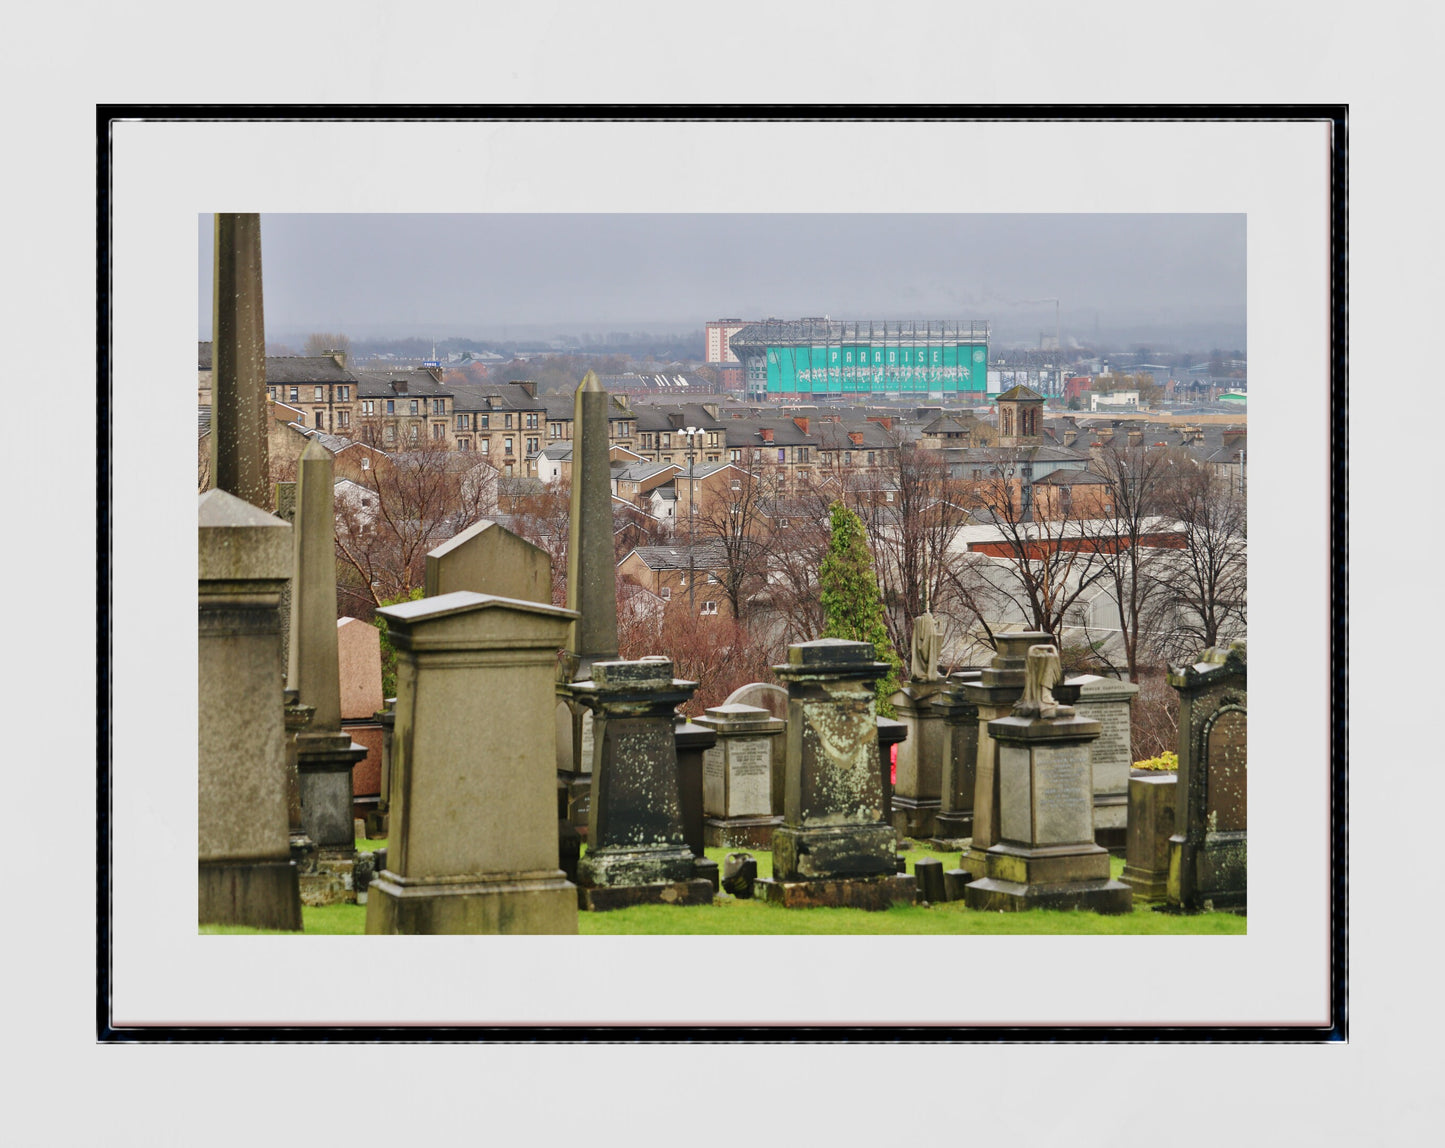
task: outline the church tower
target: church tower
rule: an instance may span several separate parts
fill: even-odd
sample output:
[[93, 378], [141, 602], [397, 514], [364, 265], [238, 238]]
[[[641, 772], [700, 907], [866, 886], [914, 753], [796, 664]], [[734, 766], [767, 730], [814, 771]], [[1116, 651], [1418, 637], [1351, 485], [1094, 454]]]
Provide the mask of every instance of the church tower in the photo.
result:
[[999, 417], [997, 446], [1008, 448], [1024, 448], [1044, 445], [1042, 422], [1045, 399], [1041, 395], [1020, 383], [997, 397]]

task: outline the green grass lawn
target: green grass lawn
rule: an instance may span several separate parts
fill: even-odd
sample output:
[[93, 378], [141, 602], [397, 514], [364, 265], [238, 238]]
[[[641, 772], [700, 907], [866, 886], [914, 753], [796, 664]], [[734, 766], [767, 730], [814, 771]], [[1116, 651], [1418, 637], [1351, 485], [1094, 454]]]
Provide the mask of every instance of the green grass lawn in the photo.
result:
[[[1011, 935], [1241, 935], [1246, 932], [1247, 918], [1224, 912], [1178, 915], [1155, 913], [1146, 905], [1120, 917], [1077, 911], [984, 912], [967, 909], [962, 902], [895, 907], [878, 913], [854, 909], [787, 909], [753, 900], [741, 900], [723, 895], [708, 906], [641, 906], [608, 912], [579, 914], [580, 935], [913, 935], [936, 934]], [[348, 904], [302, 909], [304, 934], [364, 935], [366, 906]], [[959, 852], [937, 853], [918, 841], [904, 851], [910, 874], [917, 860], [936, 856], [947, 868], [957, 868]], [[771, 852], [749, 849], [757, 860], [759, 878], [771, 877]], [[204, 925], [202, 934], [254, 933], [260, 930]], [[730, 848], [709, 848], [706, 854], [721, 867]], [[372, 852], [386, 842], [358, 841], [358, 848]], [[1111, 875], [1117, 878], [1123, 867], [1123, 859], [1111, 858]]]

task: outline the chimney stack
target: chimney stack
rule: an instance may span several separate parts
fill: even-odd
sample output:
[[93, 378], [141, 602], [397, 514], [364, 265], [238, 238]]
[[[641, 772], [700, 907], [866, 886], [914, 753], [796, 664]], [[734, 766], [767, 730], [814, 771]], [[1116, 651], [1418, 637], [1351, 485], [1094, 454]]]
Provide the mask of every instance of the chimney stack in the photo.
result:
[[535, 380], [513, 380], [511, 385], [519, 387], [530, 397], [536, 399], [536, 387], [537, 385]]
[[805, 436], [809, 433], [809, 417], [795, 417], [793, 420], [795, 424]]
[[772, 428], [768, 428], [761, 428], [759, 432], [764, 443], [772, 443], [774, 433]]
[[1132, 449], [1141, 447], [1143, 444], [1143, 430], [1132, 429], [1127, 432], [1128, 447]]
[[848, 437], [851, 444], [855, 446], [861, 446], [863, 443], [863, 434], [860, 432], [849, 432]]
[[330, 356], [339, 368], [346, 369], [347, 353], [344, 349], [328, 349], [323, 353]]

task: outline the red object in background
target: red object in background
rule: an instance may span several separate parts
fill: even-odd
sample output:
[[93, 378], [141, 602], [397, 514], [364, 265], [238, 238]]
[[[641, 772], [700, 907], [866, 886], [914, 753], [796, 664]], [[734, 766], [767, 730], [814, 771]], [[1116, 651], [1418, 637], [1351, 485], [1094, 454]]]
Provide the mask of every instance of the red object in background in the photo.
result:
[[898, 746], [895, 744], [890, 747], [890, 784], [896, 785], [897, 765], [897, 756]]

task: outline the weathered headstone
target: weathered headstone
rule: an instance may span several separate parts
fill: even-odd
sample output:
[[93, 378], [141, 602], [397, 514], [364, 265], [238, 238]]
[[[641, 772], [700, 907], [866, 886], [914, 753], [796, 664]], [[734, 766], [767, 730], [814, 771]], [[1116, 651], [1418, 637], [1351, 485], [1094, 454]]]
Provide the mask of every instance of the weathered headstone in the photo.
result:
[[574, 615], [566, 609], [468, 592], [457, 592], [381, 609], [398, 656], [396, 714], [391, 759], [392, 832], [384, 869], [372, 880], [367, 910], [367, 933], [576, 933], [577, 892], [558, 866], [553, 730], [548, 722], [526, 721], [525, 714], [545, 714], [555, 698], [555, 654]]
[[946, 900], [942, 862], [936, 858], [920, 858], [914, 864], [914, 874], [918, 892], [918, 901], [934, 904], [942, 903]]
[[1092, 675], [1082, 675], [1067, 680], [1057, 691], [1059, 697], [1074, 706], [1079, 716], [1100, 722], [1102, 732], [1093, 749], [1095, 824], [1096, 842], [1117, 853], [1125, 847], [1128, 815], [1128, 785], [1133, 763], [1131, 713], [1138, 686], [1126, 681]]
[[297, 871], [290, 858], [282, 693], [283, 671], [278, 610], [281, 590], [292, 569], [292, 527], [224, 490], [210, 490], [199, 498], [199, 685], [198, 922], [293, 930], [301, 929]]
[[717, 744], [717, 732], [709, 726], [694, 724], [681, 716], [675, 719], [674, 740], [678, 764], [679, 809], [682, 820], [684, 838], [695, 859], [695, 874], [707, 877], [716, 892], [719, 886], [718, 866], [705, 856], [704, 825], [704, 755]]
[[961, 857], [960, 868], [974, 880], [988, 874], [987, 850], [999, 840], [999, 780], [995, 747], [989, 732], [989, 722], [1010, 714], [1013, 705], [1023, 696], [1027, 651], [1032, 646], [1053, 641], [1045, 631], [995, 634], [996, 656], [981, 672], [978, 685], [964, 684], [963, 697], [978, 707], [979, 730], [976, 751], [976, 768], [972, 841]]
[[913, 903], [915, 892], [913, 877], [896, 875], [896, 836], [882, 820], [875, 682], [889, 671], [887, 663], [876, 660], [872, 643], [824, 639], [789, 646], [789, 661], [773, 670], [787, 685], [789, 697], [784, 824], [773, 833], [773, 877], [755, 885], [761, 898], [790, 907], [825, 905], [881, 909], [898, 902]]
[[908, 726], [903, 722], [879, 716], [876, 720], [878, 742], [883, 818], [885, 824], [893, 825], [892, 810], [894, 759], [896, 750], [909, 736]]
[[376, 815], [378, 809], [385, 732], [375, 716], [384, 704], [380, 650], [380, 631], [376, 626], [354, 618], [340, 618], [337, 623], [338, 656], [340, 680], [342, 731], [366, 750], [365, 757], [356, 763], [352, 772], [353, 806], [365, 816], [365, 834], [379, 837]]
[[975, 669], [950, 674], [943, 690], [933, 700], [933, 708], [943, 720], [945, 726], [940, 784], [940, 806], [935, 822], [934, 847], [941, 849], [962, 849], [973, 832], [973, 806], [975, 795], [979, 725], [977, 704], [965, 696], [966, 687], [980, 685], [980, 672]]
[[492, 521], [483, 518], [427, 554], [425, 562], [425, 593], [427, 597], [463, 590], [547, 604], [551, 603], [551, 561], [545, 551]]
[[[765, 709], [772, 717], [786, 722], [788, 707], [787, 690], [773, 683], [753, 682], [740, 687], [732, 692], [724, 701], [724, 705], [746, 705]], [[771, 754], [773, 765], [772, 815], [782, 817], [784, 806], [784, 775], [783, 763], [786, 750], [786, 725], [772, 736]]]
[[587, 850], [578, 867], [579, 906], [589, 910], [604, 910], [645, 903], [710, 903], [714, 891], [710, 880], [695, 873], [695, 858], [684, 837], [679, 796], [674, 713], [677, 705], [691, 698], [697, 683], [674, 679], [671, 659], [650, 658], [637, 661], [599, 661], [591, 663], [592, 678], [566, 687], [574, 702], [593, 711], [597, 743]]
[[733, 703], [708, 709], [696, 723], [716, 730], [717, 743], [703, 755], [704, 842], [710, 846], [767, 848], [782, 818], [773, 814], [774, 773], [783, 773], [783, 762], [773, 757], [777, 737], [786, 732], [786, 723], [760, 707]]
[[1169, 868], [1170, 839], [1174, 832], [1177, 788], [1177, 775], [1173, 772], [1142, 773], [1130, 778], [1126, 863], [1120, 878], [1133, 889], [1136, 901], [1153, 902], [1166, 900]]
[[376, 810], [367, 814], [367, 836], [372, 839], [388, 836], [390, 816], [391, 772], [392, 746], [395, 721], [395, 697], [385, 700], [384, 707], [375, 713], [374, 718], [382, 733], [379, 790]]
[[907, 739], [898, 747], [896, 780], [891, 803], [891, 822], [900, 837], [927, 838], [935, 835], [935, 822], [941, 803], [941, 779], [946, 737], [946, 726], [942, 715], [932, 704], [945, 688], [941, 680], [907, 682], [891, 699], [898, 718], [908, 729]]
[[1244, 908], [1247, 903], [1247, 657], [1245, 644], [1237, 643], [1226, 649], [1208, 649], [1196, 664], [1169, 671], [1168, 680], [1180, 693], [1180, 704], [1176, 830], [1171, 839], [1167, 896], [1169, 904], [1191, 911], [1210, 903], [1216, 908]]
[[303, 830], [317, 848], [317, 871], [301, 877], [302, 899], [307, 904], [318, 905], [351, 899], [351, 873], [355, 850], [353, 790], [353, 768], [368, 752], [342, 729], [340, 670], [338, 650], [333, 455], [315, 438], [305, 447], [298, 464], [297, 507], [288, 686], [298, 691], [300, 703], [315, 708], [308, 726], [296, 737]]
[[989, 734], [995, 743], [1000, 795], [999, 818], [1000, 840], [986, 850], [987, 874], [965, 886], [964, 899], [969, 909], [1014, 910], [1033, 908], [1080, 908], [1112, 914], [1129, 912], [1132, 902], [1130, 887], [1110, 878], [1110, 854], [1093, 840], [1091, 747], [1100, 735], [1100, 723], [1077, 716], [1071, 707], [1054, 702], [1049, 688], [1057, 678], [1057, 653], [1053, 646], [1036, 645], [1028, 651], [1025, 693], [1009, 716], [989, 722]]

